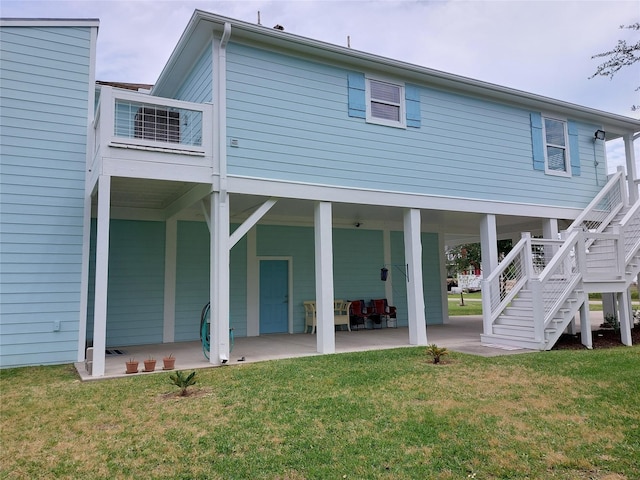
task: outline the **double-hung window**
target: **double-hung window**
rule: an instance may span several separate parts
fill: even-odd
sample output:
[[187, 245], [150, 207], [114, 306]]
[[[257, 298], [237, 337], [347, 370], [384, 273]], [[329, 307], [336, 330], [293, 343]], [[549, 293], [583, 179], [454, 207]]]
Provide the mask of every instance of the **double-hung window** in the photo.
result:
[[568, 145], [567, 124], [565, 121], [552, 118], [543, 117], [543, 122], [545, 146], [545, 171], [549, 174], [565, 175], [570, 176], [571, 174], [569, 159]]
[[405, 100], [404, 85], [394, 83], [378, 79], [366, 77], [366, 118], [367, 122], [398, 127], [406, 128]]

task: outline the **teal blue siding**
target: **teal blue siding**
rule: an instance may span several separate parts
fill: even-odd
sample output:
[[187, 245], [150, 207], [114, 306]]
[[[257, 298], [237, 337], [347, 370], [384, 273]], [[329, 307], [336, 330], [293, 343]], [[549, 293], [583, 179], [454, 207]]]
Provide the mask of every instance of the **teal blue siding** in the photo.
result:
[[210, 294], [210, 276], [209, 272], [210, 258], [210, 237], [207, 224], [203, 222], [197, 222], [179, 221], [178, 229], [175, 323], [175, 341], [190, 341], [199, 339], [199, 325], [201, 312], [204, 306], [209, 302]]
[[[385, 190], [486, 200], [574, 207], [584, 207], [599, 189], [592, 173], [568, 178], [549, 175], [534, 170], [530, 111], [424, 86], [412, 85], [410, 96], [419, 98], [421, 127], [401, 129], [366, 123], [363, 119], [349, 116], [349, 71], [331, 66], [230, 43], [228, 47], [228, 136], [239, 140], [240, 147], [228, 150], [229, 175], [235, 175], [353, 187], [380, 186], [380, 178], [384, 179]], [[581, 146], [580, 158], [583, 172], [593, 163], [593, 153], [583, 157]], [[586, 136], [582, 133], [584, 126], [578, 125], [581, 143], [591, 139], [593, 132]]]
[[[440, 276], [440, 268], [441, 254], [439, 247], [438, 234], [432, 233], [422, 233], [421, 237], [422, 245], [422, 262], [423, 288], [425, 307], [425, 313], [427, 325], [443, 323], [442, 300], [442, 280]], [[394, 302], [397, 308], [398, 326], [408, 326], [408, 320], [406, 282], [405, 270], [404, 243], [404, 236], [402, 232], [391, 232], [391, 250], [393, 266], [390, 270], [394, 280], [393, 284]]]
[[[247, 333], [247, 241], [245, 236], [231, 249], [230, 256], [230, 327], [234, 329], [234, 335], [240, 337], [245, 337]], [[235, 226], [232, 225], [232, 231]]]
[[[112, 220], [110, 227], [110, 242], [107, 317], [107, 346], [118, 346], [162, 343], [164, 298], [164, 275], [165, 227], [163, 222]], [[88, 334], [92, 336], [93, 328], [93, 314], [88, 321]], [[94, 283], [94, 275], [89, 282]], [[89, 311], [93, 311], [93, 301]]]
[[[91, 41], [91, 29], [80, 27], [3, 27], [0, 31], [0, 146], [2, 153], [0, 173], [0, 367], [59, 363], [75, 361], [77, 354], [82, 249], [83, 207]], [[60, 331], [54, 331], [54, 323], [59, 323]]]
[[425, 306], [425, 312], [427, 324], [443, 324], [442, 297], [442, 288], [444, 280], [441, 276], [440, 261], [441, 263], [443, 253], [439, 248], [439, 239], [438, 234], [432, 233], [422, 233], [421, 238], [422, 246], [423, 287]]
[[[206, 223], [201, 222], [182, 221], [178, 223], [178, 233], [175, 323], [175, 341], [191, 341], [199, 339], [199, 325], [201, 312], [204, 306], [209, 302], [210, 294], [210, 235]], [[246, 272], [247, 268], [246, 257], [246, 238], [244, 238], [231, 249], [230, 257], [230, 327], [234, 329], [234, 334], [239, 337], [246, 336]]]
[[334, 268], [334, 289], [336, 298], [352, 300], [361, 299], [368, 303], [372, 299], [385, 297], [385, 284], [380, 279], [380, 270], [384, 263], [383, 240], [382, 231], [378, 231], [359, 229], [334, 229], [333, 234]]
[[212, 90], [213, 86], [212, 79], [212, 52], [210, 41], [207, 46], [181, 85], [176, 94], [175, 99], [200, 103], [212, 102]]

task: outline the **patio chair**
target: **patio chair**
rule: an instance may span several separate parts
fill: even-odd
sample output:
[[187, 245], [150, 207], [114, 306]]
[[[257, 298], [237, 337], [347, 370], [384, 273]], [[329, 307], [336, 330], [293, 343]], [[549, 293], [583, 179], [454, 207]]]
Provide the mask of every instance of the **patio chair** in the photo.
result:
[[342, 329], [342, 325], [346, 325], [348, 331], [351, 331], [350, 324], [350, 310], [351, 302], [346, 301], [342, 300], [334, 300], [334, 322], [335, 326], [340, 326]]
[[371, 303], [373, 311], [373, 315], [378, 317], [380, 325], [383, 320], [387, 327], [397, 327], [396, 312], [396, 306], [389, 306], [386, 298], [384, 299], [372, 299]]
[[359, 330], [361, 325], [366, 329], [366, 323], [370, 316], [370, 313], [368, 313], [364, 300], [351, 300], [350, 317], [350, 321], [351, 327], [355, 327], [356, 330]]
[[308, 333], [314, 334], [316, 331], [317, 321], [316, 314], [315, 301], [304, 301], [303, 303], [305, 311], [305, 332], [306, 334], [309, 327], [312, 330]]

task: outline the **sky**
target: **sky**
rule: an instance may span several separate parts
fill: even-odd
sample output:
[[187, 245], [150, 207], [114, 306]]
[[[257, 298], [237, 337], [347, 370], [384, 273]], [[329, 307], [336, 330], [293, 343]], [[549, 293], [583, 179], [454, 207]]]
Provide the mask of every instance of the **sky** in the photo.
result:
[[[155, 82], [195, 9], [199, 9], [257, 24], [259, 11], [261, 24], [268, 27], [282, 25], [286, 32], [347, 47], [347, 36], [354, 49], [488, 82], [638, 119], [640, 111], [632, 112], [631, 105], [640, 105], [640, 62], [621, 70], [611, 79], [603, 77], [589, 78], [603, 60], [590, 58], [595, 54], [612, 49], [621, 38], [635, 44], [640, 33], [618, 27], [640, 21], [640, 1], [598, 0], [446, 0], [424, 1], [387, 0], [210, 1], [202, 0], [0, 0], [0, 16], [7, 18], [96, 18], [100, 20], [97, 51], [96, 79], [101, 80], [151, 84]], [[624, 146], [622, 140], [607, 143], [608, 166], [611, 171], [624, 162]], [[635, 146], [636, 163], [640, 172], [640, 139]]]

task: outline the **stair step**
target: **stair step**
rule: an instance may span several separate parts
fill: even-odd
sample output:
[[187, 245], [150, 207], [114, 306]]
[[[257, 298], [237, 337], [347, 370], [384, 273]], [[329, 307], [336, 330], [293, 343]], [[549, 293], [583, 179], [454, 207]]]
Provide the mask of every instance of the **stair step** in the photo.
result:
[[532, 317], [532, 305], [527, 306], [510, 306], [505, 308], [503, 314], [507, 316], [526, 317]]
[[531, 340], [500, 335], [482, 334], [481, 337], [481, 343], [484, 345], [500, 345], [535, 350], [544, 350], [546, 346], [545, 342], [538, 342]]
[[[493, 324], [493, 333], [497, 335], [505, 335], [517, 338], [527, 338], [532, 339], [534, 332], [534, 326], [503, 325]], [[557, 329], [552, 327], [547, 327], [544, 332], [545, 340], [550, 335], [556, 332]]]
[[504, 314], [499, 316], [494, 323], [494, 325], [511, 326], [518, 326], [533, 327], [533, 319], [531, 316], [527, 317], [507, 315]]

